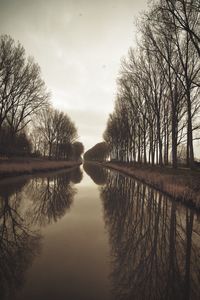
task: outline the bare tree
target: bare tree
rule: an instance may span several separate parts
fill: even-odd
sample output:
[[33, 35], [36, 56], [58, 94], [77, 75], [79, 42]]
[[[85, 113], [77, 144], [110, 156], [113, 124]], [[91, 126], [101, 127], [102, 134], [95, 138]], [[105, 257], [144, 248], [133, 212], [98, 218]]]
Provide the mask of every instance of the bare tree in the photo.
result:
[[72, 143], [76, 140], [77, 136], [77, 130], [74, 124], [70, 119], [67, 114], [54, 109], [50, 107], [43, 109], [39, 115], [35, 124], [35, 128], [42, 134], [43, 140], [43, 146], [48, 145], [48, 155], [49, 159], [53, 158], [58, 159], [62, 158], [67, 159], [70, 157], [72, 149]]
[[23, 130], [30, 121], [32, 115], [36, 113], [48, 103], [49, 95], [46, 89], [44, 81], [41, 78], [41, 74], [40, 67], [35, 63], [33, 58], [26, 59], [25, 55], [25, 51], [23, 47], [18, 41], [17, 45], [10, 36], [4, 35], [0, 37], [0, 131], [4, 122], [6, 122], [10, 128], [10, 129], [14, 136], [19, 131]]
[[197, 0], [162, 0], [161, 2], [172, 16], [173, 16], [173, 18], [177, 23], [180, 28], [184, 31], [189, 34], [191, 41], [193, 44], [198, 54], [199, 57], [200, 55], [200, 32], [199, 34], [200, 24], [199, 20], [200, 14], [200, 2]]

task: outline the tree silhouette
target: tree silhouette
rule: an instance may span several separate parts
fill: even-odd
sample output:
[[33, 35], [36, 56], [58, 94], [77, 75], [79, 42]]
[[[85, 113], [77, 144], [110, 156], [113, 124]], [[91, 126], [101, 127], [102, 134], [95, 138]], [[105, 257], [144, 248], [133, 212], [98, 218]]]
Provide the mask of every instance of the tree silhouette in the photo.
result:
[[69, 159], [72, 154], [72, 143], [76, 140], [77, 136], [77, 130], [74, 124], [71, 120], [68, 115], [61, 112], [52, 108], [53, 107], [48, 107], [41, 111], [41, 112], [38, 116], [37, 120], [35, 120], [35, 126], [36, 136], [39, 132], [41, 134], [41, 138], [39, 140], [39, 144], [37, 150], [46, 155], [48, 155], [49, 159]]
[[49, 95], [46, 91], [46, 88], [41, 76], [39, 67], [31, 57], [26, 60], [24, 47], [19, 43], [16, 44], [12, 38], [8, 35], [4, 35], [0, 37], [0, 131], [4, 123], [8, 125], [13, 135], [23, 129], [30, 121], [30, 116], [35, 113], [47, 104]]

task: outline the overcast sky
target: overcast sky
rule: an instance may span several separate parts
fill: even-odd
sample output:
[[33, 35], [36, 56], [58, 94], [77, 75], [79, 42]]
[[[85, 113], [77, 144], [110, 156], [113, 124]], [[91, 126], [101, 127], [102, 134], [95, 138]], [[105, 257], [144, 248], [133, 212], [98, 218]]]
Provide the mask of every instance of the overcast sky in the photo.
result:
[[126, 55], [129, 47], [134, 45], [135, 35], [134, 19], [147, 7], [147, 0], [45, 0], [0, 0], [0, 34], [9, 34], [15, 39], [20, 41], [26, 49], [27, 55], [32, 55], [41, 67], [43, 77], [52, 95], [53, 106], [68, 113], [78, 128], [79, 140], [83, 142], [86, 150], [102, 140], [102, 134], [105, 128], [108, 115], [113, 109], [116, 91], [116, 80], [122, 56]]

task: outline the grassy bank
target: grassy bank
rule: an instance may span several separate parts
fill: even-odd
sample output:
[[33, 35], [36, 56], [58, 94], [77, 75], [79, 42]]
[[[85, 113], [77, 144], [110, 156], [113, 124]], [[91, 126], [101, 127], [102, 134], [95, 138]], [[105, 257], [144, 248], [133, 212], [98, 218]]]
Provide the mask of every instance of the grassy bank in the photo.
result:
[[0, 163], [0, 179], [7, 177], [15, 176], [19, 175], [32, 174], [36, 172], [46, 172], [55, 170], [73, 168], [71, 167], [77, 166], [81, 164], [81, 162], [73, 161], [58, 161], [38, 160], [29, 160], [9, 161], [9, 160]]
[[124, 163], [114, 162], [116, 163], [108, 162], [102, 164], [105, 166], [111, 168], [133, 177], [143, 182], [173, 198], [186, 204], [199, 210], [200, 208], [200, 171], [191, 171], [188, 169], [180, 169], [174, 170], [169, 167], [162, 168], [149, 166]]

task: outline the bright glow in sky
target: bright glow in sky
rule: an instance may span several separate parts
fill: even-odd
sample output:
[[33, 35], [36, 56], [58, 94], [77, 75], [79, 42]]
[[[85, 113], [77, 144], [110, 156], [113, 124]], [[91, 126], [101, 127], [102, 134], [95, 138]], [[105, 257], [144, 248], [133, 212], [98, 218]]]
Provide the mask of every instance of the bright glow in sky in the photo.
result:
[[78, 128], [79, 139], [84, 145], [86, 150], [102, 140], [102, 134], [105, 129], [108, 114], [112, 112], [116, 89], [116, 80], [122, 56], [126, 55], [129, 47], [134, 45], [135, 35], [134, 18], [147, 7], [147, 0], [24, 0], [0, 0], [0, 34], [10, 34], [15, 40], [19, 40], [25, 48], [27, 55], [32, 55], [41, 67], [43, 77], [52, 95], [52, 102], [55, 107], [68, 113]]

